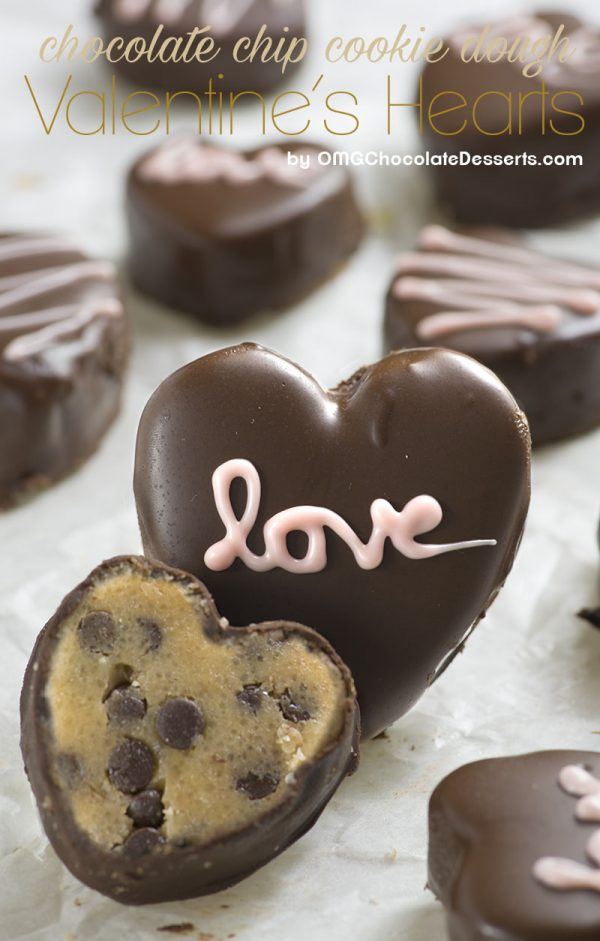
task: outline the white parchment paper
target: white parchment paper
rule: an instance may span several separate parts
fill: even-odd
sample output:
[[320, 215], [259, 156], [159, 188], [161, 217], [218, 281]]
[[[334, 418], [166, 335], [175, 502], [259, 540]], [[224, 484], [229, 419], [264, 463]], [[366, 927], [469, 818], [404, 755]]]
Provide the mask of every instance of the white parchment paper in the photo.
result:
[[[383, 738], [364, 746], [361, 770], [343, 785], [314, 830], [281, 857], [236, 888], [209, 898], [136, 910], [120, 906], [81, 886], [59, 863], [42, 832], [22, 768], [18, 746], [18, 696], [23, 672], [36, 635], [62, 598], [101, 558], [140, 549], [131, 486], [134, 439], [141, 408], [158, 383], [178, 366], [217, 347], [246, 338], [264, 343], [297, 360], [330, 385], [380, 354], [382, 302], [395, 252], [412, 244], [420, 224], [434, 216], [424, 171], [372, 170], [357, 173], [374, 231], [349, 267], [305, 303], [277, 318], [259, 317], [235, 331], [210, 331], [129, 293], [128, 302], [135, 329], [135, 348], [122, 414], [95, 457], [74, 476], [23, 507], [0, 517], [0, 941], [143, 941], [163, 937], [161, 926], [190, 923], [189, 936], [200, 940], [341, 941], [443, 941], [443, 911], [426, 890], [426, 800], [439, 778], [460, 764], [481, 757], [552, 747], [596, 748], [600, 731], [600, 634], [573, 616], [580, 607], [598, 602], [598, 554], [594, 537], [600, 505], [600, 432], [535, 454], [533, 503], [522, 549], [506, 588], [460, 658], [417, 706]], [[121, 193], [125, 168], [150, 142], [124, 134], [85, 138], [66, 133], [59, 124], [49, 137], [43, 133], [22, 77], [27, 73], [44, 107], [54, 110], [68, 71], [64, 66], [43, 65], [36, 56], [40, 41], [72, 22], [81, 36], [96, 32], [86, 0], [29, 0], [24, 4], [0, 0], [0, 89], [0, 213], [2, 228], [54, 228], [73, 232], [92, 251], [122, 262], [125, 246]], [[385, 65], [326, 66], [322, 58], [324, 39], [336, 34], [393, 34], [402, 22], [437, 32], [462, 16], [483, 15], [479, 0], [457, 0], [453, 3], [385, 0], [311, 0], [313, 53], [291, 86], [308, 91], [323, 71], [329, 87], [356, 89], [365, 121], [360, 133], [339, 146], [406, 152], [418, 149], [409, 108], [399, 117], [394, 137], [385, 136]], [[600, 223], [590, 223], [534, 237], [541, 247], [600, 263]], [[77, 89], [107, 85], [107, 73], [101, 66], [72, 66]], [[410, 102], [416, 72], [406, 64], [392, 71], [399, 98]], [[257, 141], [249, 113], [239, 126], [239, 144]], [[595, 2], [582, 0], [577, 8], [594, 16]], [[493, 13], [518, 9], [516, 4], [496, 2]]]

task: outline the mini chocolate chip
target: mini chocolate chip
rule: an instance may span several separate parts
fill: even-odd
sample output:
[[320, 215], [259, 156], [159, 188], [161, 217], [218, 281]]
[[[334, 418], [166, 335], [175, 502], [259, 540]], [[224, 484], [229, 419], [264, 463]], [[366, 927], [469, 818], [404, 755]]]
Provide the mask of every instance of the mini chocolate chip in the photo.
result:
[[155, 829], [149, 828], [145, 828], [134, 831], [123, 844], [123, 849], [124, 853], [130, 856], [142, 856], [150, 853], [166, 842], [164, 837]]
[[150, 789], [141, 792], [133, 798], [127, 809], [127, 813], [137, 827], [160, 827], [163, 821], [163, 806], [160, 792], [155, 789]]
[[106, 707], [109, 720], [116, 723], [123, 724], [143, 718], [146, 712], [147, 706], [145, 700], [135, 693], [132, 687], [127, 685], [123, 685], [115, 688], [106, 700]]
[[154, 769], [154, 756], [150, 748], [144, 743], [135, 739], [126, 739], [114, 747], [109, 758], [108, 767], [108, 772], [111, 783], [123, 793], [135, 793], [142, 790], [150, 783]]
[[88, 613], [78, 624], [78, 635], [81, 646], [90, 652], [107, 655], [112, 651], [116, 640], [117, 632], [117, 625], [109, 613], [101, 611]]
[[143, 644], [146, 653], [155, 651], [162, 645], [162, 631], [158, 624], [152, 618], [138, 618], [138, 623], [142, 630], [143, 634]]
[[296, 723], [310, 720], [311, 716], [307, 710], [294, 701], [288, 688], [286, 688], [279, 700], [279, 707], [284, 717], [289, 721]]
[[263, 799], [271, 794], [277, 789], [280, 779], [278, 773], [259, 775], [251, 772], [243, 778], [238, 779], [235, 786], [237, 790], [243, 792], [251, 800], [258, 800]]
[[184, 750], [191, 748], [196, 738], [203, 733], [205, 724], [201, 710], [194, 701], [183, 698], [174, 698], [167, 701], [161, 708], [157, 715], [156, 724], [157, 733], [164, 743], [175, 749]]
[[255, 714], [261, 705], [265, 694], [260, 684], [250, 684], [243, 687], [243, 689], [236, 693], [236, 697], [239, 703], [248, 708]]
[[58, 772], [64, 783], [73, 788], [80, 784], [84, 777], [83, 768], [79, 757], [71, 753], [62, 753], [56, 756], [56, 765]]

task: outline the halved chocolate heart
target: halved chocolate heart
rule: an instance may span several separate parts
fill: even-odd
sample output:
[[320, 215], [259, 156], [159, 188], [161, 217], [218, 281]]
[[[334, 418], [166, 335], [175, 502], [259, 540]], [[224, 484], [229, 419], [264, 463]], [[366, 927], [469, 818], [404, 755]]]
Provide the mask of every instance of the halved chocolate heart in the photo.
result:
[[[27, 771], [49, 839], [66, 866], [87, 885], [122, 902], [141, 904], [205, 894], [231, 885], [270, 860], [303, 834], [313, 823], [357, 759], [358, 714], [352, 677], [330, 645], [312, 630], [284, 621], [233, 630], [222, 623], [205, 588], [191, 576], [132, 556], [106, 561], [69, 595], [38, 638], [25, 678], [22, 696], [22, 748]], [[148, 624], [155, 644], [148, 644]]]
[[164, 143], [140, 159], [130, 172], [128, 187], [128, 215], [131, 239], [130, 265], [133, 278], [140, 291], [209, 323], [224, 325], [242, 320], [259, 311], [279, 310], [297, 302], [335, 272], [359, 244], [364, 229], [347, 169], [319, 164], [317, 146], [295, 143], [242, 152], [204, 143], [196, 137]]
[[494, 598], [510, 570], [519, 543], [529, 503], [530, 441], [527, 423], [511, 395], [491, 372], [464, 355], [442, 350], [415, 350], [391, 355], [328, 392], [294, 363], [255, 345], [242, 345], [206, 356], [176, 372], [159, 387], [144, 410], [138, 437], [134, 490], [146, 554], [201, 576], [216, 597], [220, 609], [233, 624], [284, 616], [309, 624], [329, 638], [352, 668], [357, 684], [365, 736], [375, 735], [410, 708], [451, 659]]

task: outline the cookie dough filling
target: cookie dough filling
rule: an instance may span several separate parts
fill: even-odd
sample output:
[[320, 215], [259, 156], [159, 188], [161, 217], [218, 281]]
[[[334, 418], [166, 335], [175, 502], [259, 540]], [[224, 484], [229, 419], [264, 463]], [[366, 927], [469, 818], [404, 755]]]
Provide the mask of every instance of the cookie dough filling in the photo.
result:
[[220, 628], [197, 584], [163, 568], [152, 568], [124, 560], [105, 569], [62, 622], [47, 673], [45, 696], [50, 731], [49, 772], [55, 786], [67, 797], [76, 826], [103, 850], [134, 857], [190, 843], [207, 844], [254, 825], [288, 799], [303, 766], [314, 761], [336, 742], [347, 719], [348, 681], [333, 658], [289, 625], [234, 630]]

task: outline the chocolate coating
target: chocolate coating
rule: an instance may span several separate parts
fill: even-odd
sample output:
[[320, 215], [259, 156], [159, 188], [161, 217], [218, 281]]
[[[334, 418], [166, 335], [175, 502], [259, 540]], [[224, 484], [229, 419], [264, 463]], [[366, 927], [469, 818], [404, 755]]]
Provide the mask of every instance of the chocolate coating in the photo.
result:
[[597, 752], [549, 751], [514, 757], [479, 761], [460, 768], [442, 781], [432, 796], [429, 811], [429, 886], [446, 908], [450, 941], [483, 941], [493, 938], [523, 941], [595, 941], [600, 935], [600, 893], [589, 890], [564, 891], [548, 888], [534, 877], [534, 866], [541, 857], [564, 857], [590, 867], [587, 844], [598, 823], [577, 821], [575, 813], [577, 799], [560, 788], [559, 774], [566, 765], [582, 765], [600, 778], [600, 756]]
[[[350, 665], [356, 679], [365, 736], [374, 736], [409, 709], [459, 649], [499, 590], [512, 566], [528, 508], [530, 443], [527, 425], [510, 394], [493, 374], [466, 356], [443, 350], [414, 350], [390, 356], [360, 371], [333, 391], [326, 391], [300, 367], [268, 350], [249, 344], [220, 351], [191, 363], [168, 378], [152, 396], [142, 416], [136, 445], [135, 494], [145, 553], [203, 576], [228, 621], [236, 625], [275, 616], [303, 619], [331, 641]], [[264, 553], [263, 528], [269, 518], [291, 507], [317, 506], [337, 512], [365, 543], [371, 531], [370, 505], [384, 497], [399, 511], [417, 495], [428, 494], [440, 502], [444, 518], [426, 542], [442, 543], [481, 538], [495, 538], [498, 545], [451, 552], [431, 559], [410, 560], [388, 543], [380, 566], [362, 571], [344, 542], [328, 529], [325, 534], [327, 559], [324, 570], [300, 575], [278, 567], [258, 573], [236, 559], [227, 570], [215, 571], [204, 563], [205, 552], [226, 534], [213, 497], [212, 475], [222, 463], [243, 458], [258, 468], [263, 488], [257, 519], [247, 542], [253, 553]], [[234, 481], [232, 502], [239, 520], [245, 505], [244, 488]]]
[[586, 432], [600, 423], [600, 274], [592, 269], [544, 256], [531, 249], [525, 240], [513, 237], [504, 230], [466, 230], [455, 234], [439, 226], [428, 226], [422, 231], [416, 251], [401, 255], [386, 299], [384, 333], [385, 350], [440, 344], [473, 356], [494, 371], [510, 389], [527, 416], [535, 445]]
[[[430, 152], [445, 152], [456, 155], [463, 151], [482, 157], [496, 155], [519, 158], [512, 164], [440, 166], [431, 168], [438, 198], [456, 220], [464, 223], [521, 227], [548, 226], [592, 214], [600, 210], [600, 188], [595, 170], [600, 146], [600, 31], [566, 12], [552, 11], [510, 17], [492, 24], [490, 38], [496, 35], [512, 40], [518, 35], [536, 36], [553, 35], [562, 23], [577, 52], [562, 65], [556, 55], [537, 78], [522, 76], [523, 62], [464, 62], [459, 55], [463, 40], [478, 33], [490, 21], [468, 22], [445, 39], [451, 50], [440, 62], [427, 64], [422, 73], [424, 110], [437, 94], [450, 90], [463, 94], [470, 106], [482, 95], [486, 96], [478, 109], [478, 124], [492, 137], [477, 131], [466, 111], [436, 117], [436, 125], [444, 134], [434, 133], [425, 124], [424, 143]], [[580, 153], [584, 159], [581, 166], [540, 165], [545, 156], [563, 157]], [[508, 105], [503, 95], [512, 96], [513, 134], [505, 133]], [[458, 104], [457, 97], [438, 99], [433, 110]], [[580, 93], [584, 104], [571, 95], [557, 96], [555, 109], [551, 104], [553, 96], [563, 91]], [[582, 115], [586, 129], [574, 136], [581, 122], [558, 109]], [[530, 94], [523, 107], [519, 126], [518, 108], [519, 94]], [[539, 165], [523, 164], [524, 152]], [[459, 133], [454, 133], [466, 117], [468, 126]], [[550, 132], [550, 119], [563, 136]], [[540, 102], [544, 83], [547, 94], [544, 107]], [[545, 133], [542, 133], [542, 114], [545, 114]]]
[[[21, 745], [26, 769], [49, 840], [68, 869], [85, 884], [114, 899], [127, 904], [145, 904], [209, 894], [236, 883], [283, 851], [312, 826], [343, 779], [357, 767], [359, 717], [352, 675], [328, 643], [315, 632], [299, 625], [281, 622], [234, 629], [224, 626], [205, 588], [193, 576], [132, 556], [106, 561], [68, 595], [39, 636], [26, 671], [21, 698]], [[181, 643], [192, 657], [195, 636], [205, 653], [215, 649], [240, 674], [263, 676], [262, 660], [274, 680], [286, 648], [304, 659], [287, 662], [302, 664], [300, 671], [317, 671], [320, 678], [331, 675], [336, 697], [333, 705], [321, 699], [321, 730], [316, 739], [304, 738], [307, 754], [285, 754], [274, 733], [290, 733], [275, 703], [271, 703], [273, 742], [260, 753], [252, 746], [260, 719], [241, 711], [231, 695], [231, 713], [239, 723], [243, 746], [237, 756], [219, 754], [229, 746], [220, 737], [223, 726], [223, 709], [229, 709], [228, 688], [237, 688], [224, 673], [208, 678], [205, 698], [210, 707], [205, 733], [192, 751], [173, 752], [181, 743], [164, 744], [153, 730], [161, 705], [151, 693], [169, 683], [182, 683]], [[143, 580], [144, 590], [136, 595], [131, 609], [137, 616], [141, 598], [153, 618], [152, 598], [170, 596], [178, 627], [166, 633], [159, 651], [144, 651], [134, 665], [148, 696], [148, 715], [131, 736], [107, 723], [95, 696], [102, 683], [86, 685], [67, 676], [67, 695], [55, 695], [58, 662], [66, 648], [69, 655], [88, 656], [72, 643], [74, 618], [118, 579], [118, 605], [127, 605], [122, 586], [127, 579]], [[83, 760], [58, 748], [65, 698], [73, 702], [101, 745]], [[242, 808], [251, 822], [242, 825], [238, 816], [222, 818], [222, 787], [208, 791], [200, 803], [186, 779], [186, 761], [195, 760], [210, 774], [224, 767], [224, 779], [232, 795], [233, 807]], [[121, 612], [122, 651], [140, 649], [136, 619]], [[188, 831], [177, 832], [177, 816], [188, 814], [187, 801], [202, 810]], [[101, 652], [91, 669], [92, 678], [112, 669]], [[226, 835], [202, 839], [203, 828], [214, 818], [214, 826]], [[103, 772], [103, 750], [116, 740]], [[279, 767], [266, 772], [258, 756], [269, 765], [279, 760]], [[99, 754], [101, 779], [98, 783], [93, 766]], [[210, 733], [212, 737], [203, 755], [197, 754]], [[114, 815], [115, 800], [122, 802], [123, 811]], [[229, 777], [229, 761], [240, 772]], [[112, 839], [114, 825], [119, 827], [119, 839]], [[176, 649], [175, 672], [170, 657]]]
[[[216, 92], [268, 91], [288, 79], [299, 63], [290, 63], [282, 74], [282, 63], [260, 61], [258, 56], [251, 62], [237, 62], [233, 55], [234, 46], [241, 37], [250, 37], [253, 41], [262, 26], [266, 25], [265, 37], [272, 37], [275, 46], [283, 36], [288, 43], [292, 37], [306, 36], [304, 0], [182, 0], [98, 0], [95, 11], [102, 21], [106, 40], [121, 35], [126, 43], [137, 37], [142, 37], [149, 43], [160, 24], [164, 26], [158, 45], [171, 37], [184, 37], [196, 27], [212, 26], [211, 34], [221, 51], [212, 62], [162, 62], [156, 58], [152, 63], [143, 58], [136, 62], [118, 61], [112, 67], [138, 86], [162, 88], [168, 91], [190, 90], [200, 93], [207, 91], [211, 77]], [[191, 54], [197, 47], [197, 40], [190, 49]]]
[[[135, 286], [150, 296], [210, 324], [225, 325], [239, 322], [261, 311], [281, 310], [297, 302], [331, 276], [358, 246], [364, 229], [347, 170], [317, 165], [317, 147], [292, 143], [242, 154], [191, 139], [162, 145], [139, 160], [130, 173], [127, 194], [130, 241], [130, 270]], [[287, 152], [307, 154], [312, 162], [309, 170], [287, 166]]]
[[88, 259], [69, 239], [51, 235], [0, 234], [0, 507], [9, 506], [25, 494], [57, 480], [72, 471], [96, 449], [100, 439], [117, 414], [129, 345], [128, 332], [112, 264]]

